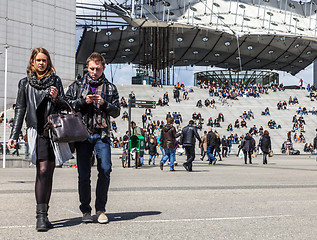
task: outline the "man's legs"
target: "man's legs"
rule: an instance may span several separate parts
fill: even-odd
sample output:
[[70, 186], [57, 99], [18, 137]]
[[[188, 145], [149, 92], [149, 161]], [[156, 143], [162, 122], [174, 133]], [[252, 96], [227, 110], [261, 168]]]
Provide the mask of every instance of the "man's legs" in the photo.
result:
[[175, 149], [168, 149], [169, 151], [170, 165], [170, 170], [174, 170], [174, 161], [176, 160], [175, 155]]
[[86, 213], [91, 213], [91, 208], [90, 204], [91, 200], [91, 186], [90, 182], [91, 170], [91, 164], [90, 160], [92, 155], [93, 149], [93, 144], [87, 140], [83, 142], [76, 142], [75, 144], [77, 156], [77, 160], [78, 180], [78, 186], [79, 198], [81, 205], [80, 204], [80, 209], [84, 215]]
[[98, 176], [96, 190], [96, 199], [95, 206], [96, 212], [101, 211], [101, 212], [105, 212], [105, 206], [107, 202], [108, 191], [110, 183], [110, 174], [112, 166], [111, 159], [110, 139], [106, 136], [105, 138], [101, 139], [99, 134], [95, 134], [98, 136], [96, 140], [95, 148], [94, 148], [97, 159], [97, 164]]
[[245, 164], [247, 164], [247, 156], [248, 152], [244, 150], [243, 151]]
[[189, 147], [184, 147], [186, 148], [187, 156], [187, 162], [184, 164], [188, 167], [188, 171], [192, 171], [192, 162], [194, 161], [195, 155], [195, 147], [193, 146], [187, 146]]
[[215, 159], [214, 154], [213, 156], [214, 147], [212, 146], [208, 146], [207, 149], [207, 155], [209, 159], [209, 164], [213, 164], [212, 163]]
[[251, 154], [252, 156], [252, 151], [250, 150], [248, 151], [249, 159], [249, 163], [252, 164], [252, 159]]

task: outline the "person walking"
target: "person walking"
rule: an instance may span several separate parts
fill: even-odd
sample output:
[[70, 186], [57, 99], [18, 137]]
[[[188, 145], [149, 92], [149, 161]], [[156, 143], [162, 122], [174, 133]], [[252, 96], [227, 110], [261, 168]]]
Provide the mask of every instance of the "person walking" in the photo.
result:
[[200, 145], [201, 151], [201, 160], [202, 162], [207, 152], [207, 131], [204, 131], [204, 135], [201, 139], [201, 141], [202, 141]]
[[157, 152], [157, 143], [154, 138], [151, 138], [148, 144], [149, 155], [149, 159], [148, 164], [150, 165], [152, 161], [153, 166], [154, 164], [155, 166], [155, 158], [158, 153]]
[[263, 164], [267, 164], [267, 157], [269, 153], [271, 150], [271, 139], [269, 135], [269, 132], [266, 130], [265, 130], [259, 141], [259, 145], [263, 153]]
[[[221, 150], [220, 145], [221, 147], [221, 142], [220, 135], [216, 132], [215, 131], [216, 138], [215, 151], [214, 149], [215, 153], [214, 156], [218, 155], [219, 159], [219, 161], [222, 161], [221, 154]], [[214, 166], [216, 162], [216, 158], [215, 161], [213, 162]]]
[[[316, 153], [317, 149], [317, 133], [315, 137], [313, 140], [313, 148]], [[317, 132], [317, 129], [316, 130]]]
[[96, 154], [98, 175], [96, 189], [96, 194], [95, 207], [98, 223], [108, 223], [108, 219], [105, 213], [105, 208], [108, 197], [108, 192], [110, 181], [110, 173], [112, 169], [110, 141], [110, 117], [117, 118], [120, 114], [120, 110], [119, 95], [116, 86], [107, 80], [104, 73], [106, 63], [104, 58], [101, 54], [94, 52], [88, 57], [87, 62], [88, 73], [83, 76], [83, 78], [76, 80], [70, 85], [66, 95], [67, 100], [75, 110], [81, 113], [84, 121], [90, 133], [89, 137], [86, 141], [80, 142], [76, 142], [75, 145], [77, 155], [78, 179], [78, 188], [80, 204], [80, 209], [83, 215], [82, 221], [86, 223], [93, 222], [93, 218], [91, 214], [92, 209], [90, 205], [91, 199], [91, 186], [90, 182], [91, 174], [91, 165], [90, 161], [93, 151]]
[[175, 86], [174, 90], [173, 90], [175, 101], [176, 99], [176, 103], [180, 103], [180, 101], [179, 96], [180, 98], [180, 93], [179, 89]]
[[224, 135], [221, 141], [222, 149], [222, 157], [227, 157], [228, 151], [228, 144], [229, 146], [228, 140], [225, 135]]
[[246, 141], [242, 141], [241, 145], [244, 155], [244, 160], [246, 165], [247, 163], [247, 157], [249, 157], [249, 163], [252, 164], [252, 158], [251, 156], [253, 152], [254, 151], [256, 146], [255, 145], [255, 141], [253, 137], [252, 137], [250, 133], [247, 133], [245, 138], [244, 140]]
[[161, 161], [160, 162], [160, 169], [163, 170], [163, 166], [169, 158], [170, 164], [170, 171], [175, 171], [174, 167], [175, 155], [175, 141], [177, 136], [176, 135], [176, 129], [173, 125], [174, 121], [174, 117], [169, 117], [167, 120], [167, 124], [162, 128], [161, 133], [161, 140], [160, 138], [162, 148], [164, 149], [164, 155]]
[[200, 145], [201, 141], [201, 140], [196, 128], [194, 125], [194, 121], [192, 120], [190, 120], [188, 125], [182, 129], [181, 136], [180, 145], [183, 145], [184, 149], [185, 148], [187, 156], [187, 160], [183, 165], [186, 170], [187, 171], [191, 172], [192, 170], [192, 162], [194, 161], [195, 157], [195, 139], [196, 137], [199, 142]]
[[48, 219], [48, 205], [51, 197], [54, 167], [71, 158], [69, 153], [67, 158], [63, 159], [58, 158], [55, 152], [56, 147], [45, 130], [45, 126], [49, 115], [57, 112], [65, 108], [64, 96], [64, 92], [61, 80], [57, 75], [51, 60], [49, 52], [44, 48], [33, 48], [27, 68], [27, 76], [19, 81], [13, 125], [7, 147], [12, 148], [16, 147], [23, 123], [24, 115], [26, 121], [28, 138], [28, 142], [30, 147], [30, 159], [32, 163], [36, 165], [35, 196], [37, 205], [36, 208], [36, 231], [46, 231], [53, 226]]
[[209, 160], [209, 165], [214, 164], [215, 164], [216, 160], [213, 154], [214, 150], [216, 146], [216, 142], [217, 138], [215, 133], [213, 132], [211, 128], [208, 130], [207, 139], [207, 153]]

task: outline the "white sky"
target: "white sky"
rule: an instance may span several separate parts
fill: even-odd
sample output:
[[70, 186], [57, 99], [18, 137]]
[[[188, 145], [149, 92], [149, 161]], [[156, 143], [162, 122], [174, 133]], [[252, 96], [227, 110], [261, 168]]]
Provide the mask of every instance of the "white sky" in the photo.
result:
[[[117, 84], [131, 84], [132, 76], [136, 75], [132, 65], [124, 64], [114, 64], [106, 66], [105, 74], [108, 79], [111, 80], [113, 75], [114, 83]], [[312, 84], [313, 80], [313, 63], [305, 69], [300, 72], [294, 76], [285, 72], [277, 71], [280, 75], [278, 80], [286, 86], [291, 85], [299, 85], [299, 80], [302, 78], [305, 84], [303, 85]], [[192, 67], [188, 66], [189, 67], [179, 67], [175, 68], [175, 72], [174, 79], [175, 85], [178, 81], [180, 82], [184, 82], [185, 85], [190, 86], [194, 85], [194, 73], [197, 72], [211, 70], [216, 70], [220, 68], [205, 67], [201, 67], [197, 66]], [[103, 3], [103, 0], [77, 0], [78, 3], [95, 3], [99, 4]], [[81, 36], [82, 32], [80, 29], [77, 29], [76, 34], [76, 42], [77, 40], [76, 49]], [[77, 14], [89, 14], [89, 10], [77, 9]], [[115, 0], [118, 2], [122, 2], [122, 0]]]

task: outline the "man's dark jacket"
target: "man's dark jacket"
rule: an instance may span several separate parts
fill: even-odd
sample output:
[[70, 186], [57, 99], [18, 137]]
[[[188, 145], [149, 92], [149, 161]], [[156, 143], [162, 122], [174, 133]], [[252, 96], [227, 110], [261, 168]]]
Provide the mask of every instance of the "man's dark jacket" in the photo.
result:
[[215, 147], [216, 145], [216, 140], [217, 138], [215, 133], [211, 131], [209, 133], [208, 131], [207, 138], [207, 146], [210, 146]]
[[[73, 108], [76, 112], [80, 112], [82, 114], [83, 120], [86, 125], [88, 129], [93, 131], [93, 119], [95, 108], [93, 104], [87, 104], [85, 100], [81, 95], [82, 87], [84, 81], [84, 77], [83, 79], [76, 80], [70, 85], [66, 94], [66, 98], [68, 102]], [[119, 95], [116, 86], [105, 79], [104, 83], [106, 86], [104, 93], [105, 93], [104, 102], [100, 107], [102, 112], [106, 113], [106, 119], [107, 128], [102, 130], [102, 138], [110, 133], [110, 116], [114, 118], [118, 117], [120, 114], [120, 110]]]
[[247, 151], [247, 152], [255, 150], [255, 142], [254, 138], [251, 137], [253, 136], [248, 135], [245, 137], [245, 141], [242, 142], [241, 144], [242, 144], [241, 146], [243, 150], [243, 151]]
[[153, 155], [152, 156], [157, 154], [157, 142], [154, 141], [153, 143], [149, 142], [148, 147], [149, 151], [149, 155]]
[[201, 140], [196, 128], [197, 127], [191, 126], [193, 125], [188, 125], [182, 129], [181, 136], [181, 143], [179, 143], [185, 147], [188, 146], [195, 146], [195, 136], [198, 140], [200, 144]]
[[171, 124], [167, 124], [162, 128], [161, 133], [161, 140], [160, 138], [161, 143], [161, 147], [164, 149], [174, 149], [175, 147], [175, 140], [177, 136], [176, 135], [176, 131], [175, 127]]

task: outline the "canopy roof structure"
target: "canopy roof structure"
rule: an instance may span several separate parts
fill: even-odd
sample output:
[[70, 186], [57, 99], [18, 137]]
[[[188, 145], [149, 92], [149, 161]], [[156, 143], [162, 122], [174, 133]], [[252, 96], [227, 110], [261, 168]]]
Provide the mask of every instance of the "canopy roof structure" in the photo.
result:
[[[264, 69], [285, 71], [294, 75], [312, 63], [317, 58], [317, 24], [316, 3], [311, 1], [269, 0], [181, 0], [170, 1], [152, 0], [131, 0], [120, 4], [110, 1], [105, 2], [102, 6], [105, 12], [110, 12], [125, 21], [115, 24], [107, 24], [102, 27], [86, 25], [77, 52], [77, 63], [84, 63], [91, 52], [96, 51], [102, 53], [106, 59], [107, 63], [130, 63], [138, 65], [155, 72], [177, 66], [215, 66], [227, 69], [238, 70]], [[104, 22], [110, 20], [103, 15], [100, 19]]]

